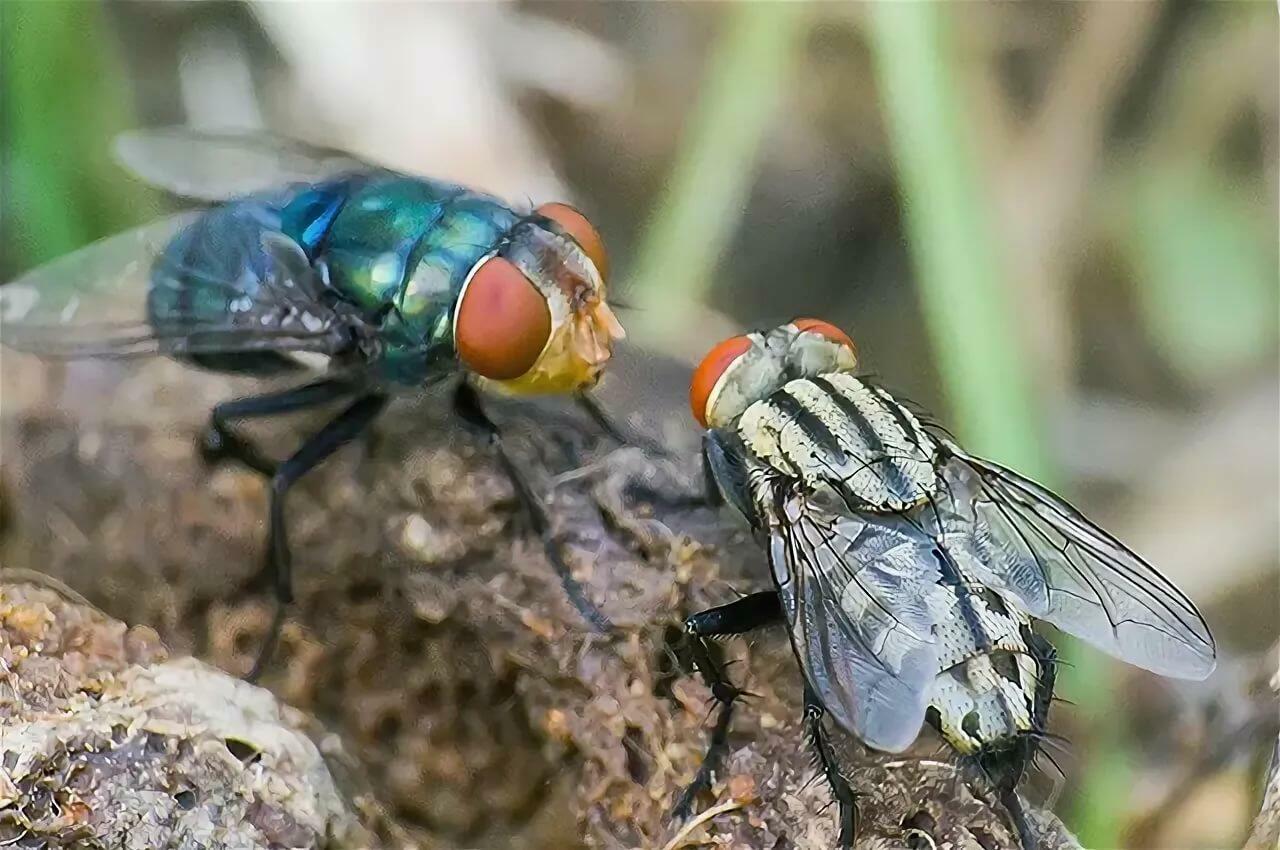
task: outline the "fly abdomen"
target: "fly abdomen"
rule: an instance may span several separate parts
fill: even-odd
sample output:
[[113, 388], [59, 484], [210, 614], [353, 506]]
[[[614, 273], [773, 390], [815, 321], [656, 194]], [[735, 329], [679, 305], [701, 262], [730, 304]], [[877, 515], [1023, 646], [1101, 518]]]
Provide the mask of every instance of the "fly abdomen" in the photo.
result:
[[829, 374], [792, 380], [771, 395], [749, 406], [739, 419], [738, 430], [743, 441], [760, 460], [789, 475], [800, 478], [811, 490], [834, 489], [852, 509], [890, 512], [906, 510], [929, 499], [937, 488], [933, 459], [938, 446], [906, 410], [893, 410], [894, 402], [845, 372]]
[[[280, 212], [271, 202], [252, 198], [210, 209], [172, 239], [153, 268], [151, 284], [147, 292], [147, 320], [154, 326], [168, 329], [201, 328], [260, 323], [263, 315], [272, 315], [273, 327], [284, 327], [285, 320], [269, 312], [276, 308], [259, 296], [270, 287], [277, 273], [278, 258], [263, 251], [264, 239], [280, 233]], [[297, 367], [291, 358], [274, 350], [255, 351], [184, 353], [180, 358], [213, 370], [265, 376]], [[225, 282], [238, 281], [234, 289]]]
[[1000, 649], [974, 656], [938, 675], [930, 699], [930, 719], [948, 744], [961, 754], [970, 754], [1034, 730], [1034, 703], [1038, 670], [1036, 662], [1028, 653]]
[[960, 753], [969, 754], [1010, 740], [1035, 728], [1039, 667], [1035, 654], [1027, 645], [1024, 635], [1029, 631], [1030, 617], [986, 588], [974, 582], [943, 552], [938, 561], [943, 566], [941, 588], [949, 603], [943, 607], [948, 613], [936, 626], [935, 637], [939, 650], [939, 671], [930, 698], [930, 719], [946, 741]]

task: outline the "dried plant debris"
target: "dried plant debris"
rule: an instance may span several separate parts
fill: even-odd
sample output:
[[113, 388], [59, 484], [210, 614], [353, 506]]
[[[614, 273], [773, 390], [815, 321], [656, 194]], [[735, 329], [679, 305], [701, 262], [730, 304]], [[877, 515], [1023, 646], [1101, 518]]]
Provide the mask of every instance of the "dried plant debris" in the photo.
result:
[[23, 577], [0, 574], [0, 813], [0, 845], [20, 847], [187, 848], [311, 848], [367, 846], [371, 840], [330, 775], [324, 756], [304, 731], [301, 713], [280, 705], [270, 693], [223, 674], [194, 659], [165, 660], [165, 650], [150, 628], [128, 628], [46, 582], [14, 581]]

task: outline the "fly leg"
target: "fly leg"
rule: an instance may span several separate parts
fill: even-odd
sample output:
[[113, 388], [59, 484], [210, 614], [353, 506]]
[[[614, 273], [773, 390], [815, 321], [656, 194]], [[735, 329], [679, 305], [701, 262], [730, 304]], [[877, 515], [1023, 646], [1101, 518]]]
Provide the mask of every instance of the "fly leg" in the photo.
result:
[[311, 383], [277, 392], [223, 402], [214, 407], [207, 427], [201, 438], [200, 453], [207, 463], [213, 464], [225, 459], [235, 460], [267, 477], [275, 475], [277, 463], [264, 455], [228, 424], [232, 420], [266, 417], [299, 411], [323, 405], [351, 395], [358, 389], [350, 383], [331, 378], [324, 378]]
[[[704, 449], [699, 452], [702, 473], [701, 492], [690, 495], [672, 496], [647, 490], [648, 496], [670, 508], [677, 509], [707, 507], [717, 508], [723, 505], [725, 500], [720, 490], [706, 444], [715, 437], [704, 437]], [[672, 453], [668, 447], [650, 439], [633, 433], [629, 434], [614, 422], [593, 395], [586, 391], [580, 391], [574, 396], [577, 402], [599, 428], [619, 444], [637, 446], [649, 453], [663, 457], [671, 457]]]
[[578, 611], [597, 632], [606, 633], [612, 629], [612, 623], [590, 600], [579, 582], [574, 578], [556, 537], [552, 534], [550, 521], [543, 503], [534, 492], [523, 473], [507, 454], [500, 430], [484, 411], [478, 393], [472, 385], [463, 379], [454, 395], [454, 411], [468, 424], [486, 435], [522, 506], [529, 515], [535, 532], [543, 542], [545, 552], [568, 598]]
[[726, 501], [717, 482], [710, 458], [705, 450], [699, 452], [702, 478], [702, 493], [700, 498], [702, 503], [709, 507], [716, 508], [722, 507]]
[[968, 776], [992, 789], [1005, 809], [1022, 850], [1036, 850], [1038, 841], [1017, 791], [1018, 782], [1025, 773], [1039, 749], [1039, 737], [1042, 732], [1034, 731], [1019, 733], [1009, 745], [993, 749], [983, 748], [973, 755], [964, 757], [961, 762]]
[[713, 637], [742, 634], [782, 621], [783, 615], [778, 595], [773, 590], [751, 594], [729, 603], [691, 615], [685, 622], [685, 635], [693, 661], [719, 706], [719, 710], [706, 752], [693, 781], [682, 791], [670, 815], [675, 820], [682, 820], [690, 816], [696, 796], [710, 787], [719, 764], [728, 748], [728, 734], [734, 706], [743, 691], [730, 682], [723, 668], [710, 652], [706, 639]]
[[1024, 808], [1018, 795], [1016, 789], [1001, 789], [999, 793], [1001, 801], [1008, 812], [1018, 834], [1023, 850], [1036, 850], [1038, 841], [1035, 833], [1032, 829]]
[[284, 509], [285, 496], [291, 486], [344, 445], [359, 435], [385, 407], [388, 399], [383, 394], [369, 393], [358, 398], [310, 438], [286, 460], [275, 468], [270, 481], [270, 501], [265, 574], [273, 584], [277, 603], [270, 631], [248, 676], [249, 681], [256, 680], [273, 653], [287, 605], [293, 601], [292, 560], [288, 543]]
[[618, 424], [604, 409], [600, 402], [588, 391], [584, 390], [576, 393], [574, 397], [576, 402], [587, 414], [600, 430], [616, 442], [624, 446], [636, 446], [651, 454], [667, 457], [670, 453], [667, 447]]
[[840, 826], [838, 845], [841, 850], [852, 848], [858, 827], [858, 814], [856, 796], [841, 772], [826, 729], [822, 721], [825, 709], [812, 689], [806, 684], [805, 689], [805, 724], [820, 767], [823, 772], [831, 792], [836, 801], [839, 811]]
[[1047, 715], [1052, 702], [1056, 675], [1057, 651], [1047, 639], [1024, 627], [1023, 637], [1037, 666], [1037, 678], [1032, 711], [1032, 729], [1020, 734], [1012, 747], [1002, 749], [999, 753], [985, 758], [979, 757], [978, 764], [983, 773], [992, 781], [1017, 833], [1023, 850], [1035, 850], [1038, 842], [1016, 789], [1040, 749], [1041, 739], [1047, 736]]
[[984, 749], [961, 760], [967, 775], [993, 789], [1005, 810], [1022, 850], [1036, 850], [1038, 841], [1017, 791], [1018, 780], [1025, 774], [1039, 748], [1038, 731], [1020, 733], [1010, 745], [993, 750]]
[[[262, 395], [231, 400], [215, 405], [200, 443], [200, 452], [206, 462], [212, 464], [228, 459], [234, 460], [272, 480], [272, 519], [269, 529], [269, 546], [262, 575], [275, 590], [276, 606], [267, 637], [247, 678], [255, 681], [273, 652], [283, 622], [285, 607], [292, 599], [289, 556], [285, 545], [283, 563], [275, 551], [282, 545], [275, 542], [277, 537], [283, 540], [283, 533], [277, 533], [275, 522], [277, 512], [276, 480], [284, 471], [282, 465], [265, 455], [229, 425], [232, 420], [266, 417], [296, 412], [324, 405], [349, 396], [358, 391], [358, 387], [349, 382], [333, 378], [323, 378], [304, 385]], [[302, 473], [293, 473], [295, 479]]]

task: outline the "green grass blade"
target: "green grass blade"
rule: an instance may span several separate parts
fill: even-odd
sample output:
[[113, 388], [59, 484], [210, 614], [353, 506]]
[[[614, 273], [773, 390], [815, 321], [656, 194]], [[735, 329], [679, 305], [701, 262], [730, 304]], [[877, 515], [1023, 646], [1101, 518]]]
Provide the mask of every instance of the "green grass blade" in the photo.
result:
[[110, 147], [114, 135], [132, 124], [127, 87], [111, 49], [116, 43], [105, 23], [98, 3], [7, 0], [0, 11], [0, 66], [13, 71], [0, 77], [0, 116], [3, 120], [6, 181], [4, 203], [6, 262], [10, 270], [43, 262], [155, 214], [155, 200], [111, 160]]
[[632, 322], [641, 337], [652, 343], [684, 336], [695, 314], [689, 307], [703, 304], [717, 264], [740, 220], [753, 179], [758, 149], [787, 83], [789, 65], [803, 24], [808, 18], [806, 3], [749, 2], [735, 5], [727, 15], [726, 25], [709, 63], [696, 106], [691, 115], [663, 195], [645, 229], [632, 278], [640, 309]]
[[1039, 439], [1039, 416], [1024, 353], [1015, 333], [1014, 316], [996, 247], [988, 199], [980, 192], [977, 161], [964, 146], [971, 135], [963, 119], [943, 4], [883, 3], [869, 6], [877, 73], [902, 189], [901, 201], [921, 294], [922, 306], [954, 423], [975, 451], [989, 455], [1042, 480], [1052, 476]]

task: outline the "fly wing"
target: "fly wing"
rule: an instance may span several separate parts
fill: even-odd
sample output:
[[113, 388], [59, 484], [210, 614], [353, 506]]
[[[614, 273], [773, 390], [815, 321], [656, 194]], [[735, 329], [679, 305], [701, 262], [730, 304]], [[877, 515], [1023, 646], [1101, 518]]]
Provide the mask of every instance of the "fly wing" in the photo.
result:
[[145, 181], [175, 195], [207, 202], [216, 202], [282, 188], [294, 184], [314, 183], [345, 172], [370, 169], [369, 165], [344, 152], [315, 147], [263, 133], [201, 131], [184, 127], [170, 127], [127, 132], [116, 138], [116, 154], [124, 165]]
[[936, 592], [939, 573], [930, 538], [903, 519], [892, 516], [858, 516], [783, 485], [770, 514], [770, 563], [791, 627], [792, 641], [808, 681], [837, 722], [874, 748], [892, 752], [902, 751], [915, 740], [922, 724], [939, 661], [932, 630], [939, 617]]
[[969, 456], [950, 444], [954, 457], [942, 472], [956, 498], [951, 499], [959, 521], [971, 525], [974, 556], [971, 566], [985, 584], [1017, 600], [1028, 612], [1122, 660], [1163, 675], [1202, 680], [1216, 667], [1216, 646], [1205, 621], [1192, 602], [1167, 579], [1135, 553], [1053, 493], [1005, 467]]
[[263, 205], [243, 203], [208, 211], [178, 214], [103, 240], [36, 269], [0, 288], [0, 344], [50, 357], [115, 356], [265, 351], [309, 351], [332, 355], [349, 339], [341, 320], [319, 297], [321, 286], [306, 257], [297, 244], [273, 229], [273, 210]]

